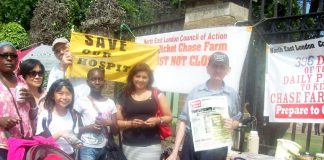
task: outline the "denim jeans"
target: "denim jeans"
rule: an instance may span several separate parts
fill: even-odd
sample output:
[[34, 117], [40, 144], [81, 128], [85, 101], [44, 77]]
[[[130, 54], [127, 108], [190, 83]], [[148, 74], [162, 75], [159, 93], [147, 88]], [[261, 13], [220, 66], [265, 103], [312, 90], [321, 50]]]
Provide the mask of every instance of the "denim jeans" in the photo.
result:
[[0, 160], [7, 160], [7, 156], [8, 150], [0, 148]]
[[94, 160], [102, 154], [103, 154], [104, 150], [104, 148], [93, 148], [87, 147], [83, 147], [79, 150], [79, 154], [80, 160]]

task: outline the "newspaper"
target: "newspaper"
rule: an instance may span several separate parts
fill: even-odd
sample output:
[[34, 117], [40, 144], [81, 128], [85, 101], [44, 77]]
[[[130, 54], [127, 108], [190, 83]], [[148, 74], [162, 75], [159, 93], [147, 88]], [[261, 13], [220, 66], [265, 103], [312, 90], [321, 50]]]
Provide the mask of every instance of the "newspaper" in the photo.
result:
[[224, 127], [223, 118], [229, 118], [228, 109], [228, 104], [226, 96], [213, 96], [211, 97], [206, 97], [189, 101], [188, 106], [189, 104], [189, 115], [191, 124], [192, 134], [194, 146], [195, 151], [200, 151], [214, 149], [229, 146], [232, 142], [230, 129]]

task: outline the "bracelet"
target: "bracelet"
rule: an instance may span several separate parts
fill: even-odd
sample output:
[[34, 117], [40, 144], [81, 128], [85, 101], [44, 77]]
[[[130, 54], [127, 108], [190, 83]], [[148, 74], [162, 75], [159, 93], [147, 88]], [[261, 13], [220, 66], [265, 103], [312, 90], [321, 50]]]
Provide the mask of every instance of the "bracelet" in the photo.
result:
[[36, 107], [30, 107], [31, 110], [38, 110], [38, 109], [37, 105]]
[[127, 121], [125, 119], [124, 123], [124, 127], [127, 128], [128, 128], [127, 125]]
[[161, 126], [164, 122], [162, 118], [160, 116], [160, 124]]

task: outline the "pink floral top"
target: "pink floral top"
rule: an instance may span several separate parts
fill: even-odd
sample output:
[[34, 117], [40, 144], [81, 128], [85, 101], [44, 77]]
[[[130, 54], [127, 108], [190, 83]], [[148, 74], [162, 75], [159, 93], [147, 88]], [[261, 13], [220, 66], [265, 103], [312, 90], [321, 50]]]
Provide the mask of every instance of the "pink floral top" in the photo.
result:
[[[12, 97], [9, 92], [7, 88], [5, 87], [1, 81], [0, 82], [0, 117], [5, 117], [9, 116], [18, 117], [15, 107], [13, 103]], [[31, 120], [30, 122], [29, 116], [30, 104], [26, 102], [24, 103], [17, 103], [15, 102], [17, 105], [19, 112], [21, 116], [24, 130], [24, 137], [31, 137], [32, 135]], [[15, 125], [17, 126], [11, 128], [11, 129], [7, 130], [1, 127], [0, 128], [0, 148], [2, 148], [7, 149], [8, 147], [7, 141], [9, 137], [21, 138], [20, 124]], [[27, 88], [27, 86], [25, 82], [21, 76], [17, 76], [17, 85], [19, 85], [23, 86]], [[15, 99], [16, 97], [16, 93], [15, 88], [10, 88], [11, 91], [14, 97]]]

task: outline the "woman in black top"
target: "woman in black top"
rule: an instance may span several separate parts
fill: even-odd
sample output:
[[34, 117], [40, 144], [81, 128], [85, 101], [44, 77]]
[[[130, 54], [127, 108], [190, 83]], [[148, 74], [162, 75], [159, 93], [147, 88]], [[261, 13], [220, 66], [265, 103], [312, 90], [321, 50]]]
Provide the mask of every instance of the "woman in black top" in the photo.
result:
[[[158, 100], [154, 100], [152, 84], [154, 80], [152, 71], [146, 63], [139, 63], [132, 68], [127, 78], [127, 85], [124, 91], [118, 100], [119, 105], [117, 105], [118, 112], [117, 113], [118, 125], [123, 131], [123, 146], [124, 152], [128, 160], [141, 160], [145, 159], [154, 160], [159, 160], [162, 151], [158, 125], [165, 123], [170, 123], [172, 119], [172, 115], [168, 104], [166, 98], [162, 93], [158, 93]], [[158, 117], [156, 116], [157, 106], [159, 102], [163, 115], [164, 116]]]

